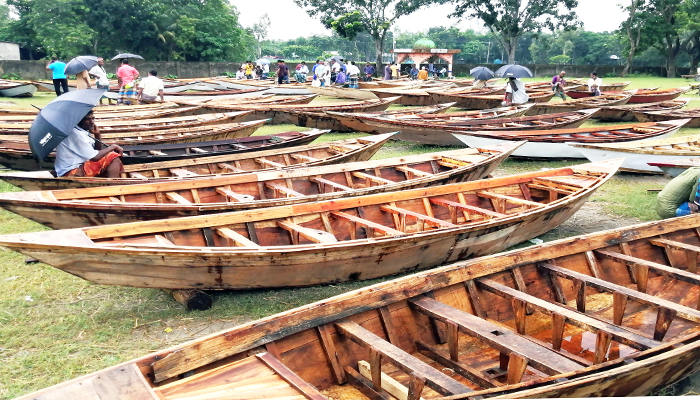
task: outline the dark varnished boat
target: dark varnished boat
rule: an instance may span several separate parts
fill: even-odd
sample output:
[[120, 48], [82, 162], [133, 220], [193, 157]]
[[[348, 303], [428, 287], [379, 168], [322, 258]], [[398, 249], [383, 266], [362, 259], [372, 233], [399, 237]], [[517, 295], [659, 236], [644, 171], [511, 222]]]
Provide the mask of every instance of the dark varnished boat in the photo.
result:
[[636, 120], [634, 113], [636, 111], [644, 112], [649, 111], [662, 111], [679, 109], [684, 107], [688, 104], [689, 100], [671, 100], [671, 101], [652, 103], [643, 103], [629, 104], [618, 106], [606, 106], [600, 107], [599, 111], [591, 118], [603, 121], [618, 122], [630, 122]]
[[144, 184], [47, 191], [0, 193], [0, 206], [53, 228], [58, 229], [198, 215], [319, 201], [453, 183], [480, 179], [490, 174], [520, 143], [514, 143], [507, 146], [490, 149], [465, 149], [362, 162], [293, 169], [285, 171], [273, 171]]
[[[596, 189], [614, 175], [622, 160], [617, 160], [476, 181], [323, 201], [207, 215], [5, 236], [0, 237], [1, 245], [93, 282], [101, 284], [174, 289], [243, 289], [305, 286], [373, 278], [434, 267], [443, 263], [496, 252], [549, 231], [573, 215]], [[562, 193], [560, 186], [570, 188]]]
[[57, 189], [145, 183], [179, 179], [189, 179], [224, 174], [237, 174], [267, 170], [275, 170], [358, 161], [365, 161], [372, 157], [386, 141], [392, 137], [394, 133], [314, 144], [284, 149], [278, 149], [217, 156], [210, 156], [170, 161], [126, 165], [122, 178], [77, 177], [64, 177], [56, 178], [48, 171], [16, 172], [0, 174], [0, 179], [26, 190], [50, 190]]
[[463, 261], [366, 287], [238, 326], [129, 361], [34, 393], [22, 399], [101, 398], [123, 398], [122, 393], [133, 393], [129, 399], [166, 400], [192, 398], [202, 399], [229, 398], [234, 392], [244, 398], [289, 399], [388, 399], [391, 392], [403, 399], [449, 399], [580, 398], [592, 396], [642, 396], [682, 379], [700, 369], [700, 313], [697, 309], [700, 280], [698, 265], [700, 215], [694, 215], [567, 238], [505, 253]]

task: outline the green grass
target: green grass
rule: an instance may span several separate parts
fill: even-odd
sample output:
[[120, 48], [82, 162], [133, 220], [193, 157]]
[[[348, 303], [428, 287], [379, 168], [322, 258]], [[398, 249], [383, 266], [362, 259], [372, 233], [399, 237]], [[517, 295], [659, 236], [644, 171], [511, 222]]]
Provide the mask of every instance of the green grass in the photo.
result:
[[[162, 290], [103, 286], [93, 284], [43, 264], [24, 264], [24, 255], [0, 249], [0, 399], [9, 399], [179, 343], [219, 330], [374, 283], [379, 280], [305, 288], [214, 293], [214, 306], [205, 312], [186, 312]], [[620, 174], [603, 186], [591, 199], [592, 204], [611, 216], [645, 221], [658, 219], [653, 210], [654, 194], [647, 194], [646, 189], [662, 187], [669, 179], [664, 177], [642, 177], [630, 174]], [[584, 161], [533, 161], [509, 159], [495, 173], [500, 176], [576, 164]], [[47, 228], [0, 209], [0, 234], [36, 231]], [[435, 147], [391, 141], [373, 158], [383, 158], [437, 151]], [[660, 78], [632, 78], [633, 87], [671, 87], [686, 85], [685, 79], [664, 80]], [[43, 106], [53, 99], [55, 95], [43, 93], [33, 98], [12, 100], [18, 107]], [[268, 134], [292, 130], [306, 130], [291, 125], [263, 126], [256, 134]], [[319, 142], [365, 136], [360, 133], [345, 134], [335, 133], [318, 138]], [[577, 233], [558, 231], [541, 237], [546, 241]], [[698, 129], [682, 129], [680, 135], [700, 133]], [[0, 191], [17, 190], [8, 185], [0, 183]], [[624, 80], [605, 78], [608, 82]]]

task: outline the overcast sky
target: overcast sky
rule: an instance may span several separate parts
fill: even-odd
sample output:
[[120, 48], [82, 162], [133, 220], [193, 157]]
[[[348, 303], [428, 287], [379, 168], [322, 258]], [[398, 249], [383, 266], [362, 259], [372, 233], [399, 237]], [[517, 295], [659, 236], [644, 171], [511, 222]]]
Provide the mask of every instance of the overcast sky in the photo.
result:
[[[274, 0], [265, 2], [264, 6], [256, 1], [231, 0], [240, 13], [239, 21], [243, 27], [251, 27], [265, 12], [269, 15], [271, 22], [268, 39], [292, 39], [303, 36], [322, 35], [330, 34], [318, 20], [309, 17], [304, 10], [296, 6], [293, 0]], [[579, 0], [579, 6], [576, 11], [586, 30], [599, 32], [616, 30], [625, 16], [617, 5], [621, 3], [626, 4], [629, 0]], [[430, 27], [443, 26], [455, 26], [462, 30], [470, 28], [479, 30], [484, 28], [480, 23], [468, 21], [459, 22], [446, 17], [455, 7], [451, 5], [436, 5], [399, 19], [395, 26], [400, 30], [412, 32], [425, 31]]]

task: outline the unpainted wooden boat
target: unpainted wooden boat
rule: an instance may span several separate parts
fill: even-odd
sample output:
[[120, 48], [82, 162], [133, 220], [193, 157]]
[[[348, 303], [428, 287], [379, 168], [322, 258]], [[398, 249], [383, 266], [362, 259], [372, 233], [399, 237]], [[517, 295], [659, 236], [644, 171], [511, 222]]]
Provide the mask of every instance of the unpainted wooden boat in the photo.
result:
[[[230, 154], [275, 149], [308, 144], [323, 134], [329, 132], [322, 130], [312, 130], [304, 132], [284, 132], [273, 135], [253, 136], [234, 139], [188, 143], [135, 145], [131, 146], [123, 146], [123, 155], [121, 159], [124, 164], [137, 164], [149, 162], [156, 162], [208, 156]], [[40, 169], [33, 156], [27, 143], [0, 141], [0, 165], [12, 170], [23, 171], [34, 171]], [[55, 155], [53, 152], [49, 157], [49, 162], [53, 162]]]
[[514, 143], [505, 148], [483, 149], [463, 149], [379, 160], [304, 168], [282, 171], [274, 171], [145, 184], [47, 191], [0, 193], [0, 206], [25, 217], [53, 228], [59, 229], [199, 215], [319, 201], [476, 180], [489, 175], [520, 143]]
[[[113, 133], [125, 133], [132, 134], [137, 132], [158, 131], [162, 131], [167, 129], [190, 128], [212, 125], [217, 125], [229, 123], [249, 121], [248, 116], [253, 112], [249, 111], [236, 111], [236, 112], [201, 114], [197, 115], [177, 116], [171, 116], [163, 118], [133, 119], [128, 117], [124, 118], [104, 120], [102, 119], [95, 121], [102, 134]], [[0, 134], [5, 135], [27, 135], [32, 124], [31, 122], [19, 122], [3, 123], [0, 119]]]
[[370, 100], [379, 98], [375, 94], [369, 91], [329, 86], [320, 87], [308, 86], [306, 89], [313, 93], [321, 95], [339, 98], [346, 98], [360, 100]]
[[700, 157], [700, 135], [686, 136], [639, 141], [630, 143], [584, 144], [570, 144], [575, 147], [587, 158], [592, 161], [597, 161], [609, 159], [626, 158], [621, 169], [629, 172], [646, 173], [663, 173], [663, 170], [648, 163], [671, 161], [683, 157]]
[[526, 115], [540, 115], [585, 109], [598, 108], [606, 106], [613, 106], [626, 104], [633, 94], [633, 91], [624, 91], [617, 94], [610, 93], [592, 97], [553, 103], [537, 103], [526, 112]]
[[504, 131], [479, 131], [460, 134], [454, 133], [455, 137], [471, 148], [497, 144], [507, 141], [517, 141], [528, 140], [511, 155], [530, 158], [586, 158], [577, 148], [570, 145], [575, 144], [599, 144], [629, 142], [670, 137], [686, 124], [688, 120], [674, 120], [655, 123], [637, 123], [598, 127], [591, 127], [542, 131], [522, 131], [518, 132]]
[[661, 111], [678, 109], [684, 107], [688, 104], [689, 100], [671, 100], [671, 101], [652, 103], [643, 103], [629, 104], [618, 106], [606, 106], [600, 107], [599, 112], [592, 116], [593, 119], [597, 119], [602, 121], [619, 122], [628, 122], [635, 121], [634, 111], [638, 111], [642, 112], [649, 111]]
[[[438, 102], [457, 102], [456, 107], [467, 109], [489, 109], [501, 107], [504, 100], [504, 95], [477, 95], [438, 93], [433, 92], [429, 94]], [[551, 90], [548, 92], [536, 92], [528, 93], [529, 97], [529, 102], [539, 104], [548, 102], [553, 98], [554, 94]]]
[[0, 96], [5, 97], [32, 97], [37, 90], [37, 88], [34, 84], [30, 83], [18, 83], [20, 84], [7, 85], [3, 85], [0, 89]]
[[168, 96], [211, 96], [236, 95], [257, 92], [264, 90], [260, 88], [256, 88], [233, 90], [201, 90], [204, 88], [198, 88], [199, 90], [189, 90], [184, 91], [172, 92], [167, 93]]
[[169, 161], [127, 165], [121, 178], [78, 177], [64, 177], [56, 178], [48, 171], [16, 172], [0, 174], [0, 179], [26, 190], [45, 190], [144, 183], [205, 177], [224, 174], [239, 174], [257, 171], [271, 171], [284, 170], [292, 168], [307, 167], [368, 160], [392, 137], [394, 133], [352, 139], [348, 139], [288, 148], [218, 156], [211, 156]]
[[468, 134], [478, 131], [501, 131], [506, 130], [510, 132], [533, 131], [537, 134], [557, 129], [570, 128], [576, 128], [583, 124], [597, 109], [563, 113], [522, 117], [485, 119], [462, 118], [448, 119], [452, 113], [442, 115], [446, 119], [434, 118], [423, 121], [419, 119], [403, 118], [390, 118], [370, 116], [355, 114], [356, 118], [368, 125], [372, 126], [381, 133], [392, 131], [401, 131], [395, 139], [425, 144], [447, 146], [464, 146], [463, 142], [455, 137], [454, 133]]
[[[326, 114], [336, 119], [339, 123], [348, 128], [349, 131], [353, 131], [373, 133], [382, 133], [377, 128], [364, 122], [355, 116], [385, 116], [398, 119], [408, 118], [413, 119], [427, 120], [456, 117], [478, 119], [487, 119], [517, 117], [522, 116], [531, 105], [529, 104], [483, 110], [476, 110], [445, 113], [449, 107], [451, 107], [456, 103], [447, 103], [443, 105], [429, 106], [425, 107], [368, 113], [347, 113], [328, 111]], [[431, 112], [436, 108], [440, 108], [440, 112]]]
[[656, 111], [634, 111], [635, 118], [642, 122], [661, 121], [674, 119], [687, 118], [690, 120], [686, 127], [691, 128], [696, 128], [700, 127], [700, 108], [688, 108], [686, 109], [680, 109]]
[[[101, 284], [174, 289], [244, 289], [306, 286], [373, 278], [434, 267], [443, 263], [496, 252], [549, 231], [566, 220], [582, 206], [591, 194], [614, 174], [622, 160], [617, 160], [492, 179], [315, 202], [207, 215], [15, 235], [0, 236], [0, 245], [95, 283]], [[547, 189], [547, 182], [553, 182], [555, 187]], [[561, 187], [570, 188], [564, 194]]]
[[641, 224], [559, 240], [504, 253], [459, 262], [366, 287], [254, 321], [163, 350], [30, 394], [22, 399], [87, 398], [119, 398], [125, 391], [140, 399], [226, 398], [234, 393], [250, 398], [285, 399], [407, 399], [532, 398], [580, 398], [592, 396], [642, 396], [680, 380], [700, 369], [700, 313], [697, 309], [700, 276], [697, 270], [699, 215]]
[[[659, 88], [653, 89], [638, 89], [634, 95], [630, 99], [627, 103], [653, 103], [673, 100], [690, 90], [689, 86], [688, 87], [676, 88], [657, 90]], [[567, 91], [566, 94], [574, 99], [592, 97], [591, 92], [585, 91]], [[611, 92], [603, 92], [603, 94], [607, 94]]]
[[685, 171], [689, 168], [696, 167], [700, 167], [700, 158], [696, 157], [692, 157], [690, 158], [682, 158], [663, 161], [650, 161], [649, 165], [660, 168], [664, 172], [672, 177], [676, 177]]
[[[598, 88], [602, 91], [621, 91], [631, 83], [631, 81], [624, 82], [620, 82], [603, 84]], [[588, 92], [587, 79], [574, 79], [572, 80], [567, 80], [567, 83], [574, 83], [583, 85]]]

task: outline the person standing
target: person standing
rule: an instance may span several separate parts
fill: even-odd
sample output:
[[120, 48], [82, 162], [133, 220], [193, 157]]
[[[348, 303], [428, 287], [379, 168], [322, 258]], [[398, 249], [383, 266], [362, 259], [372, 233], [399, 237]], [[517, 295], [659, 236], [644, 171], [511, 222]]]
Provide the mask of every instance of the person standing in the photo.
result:
[[269, 63], [262, 63], [261, 68], [262, 66], [262, 71], [261, 80], [267, 80], [269, 75], [270, 67], [269, 68]]
[[566, 96], [564, 88], [566, 84], [564, 77], [566, 73], [565, 71], [561, 71], [558, 75], [554, 76], [551, 83], [553, 92], [555, 96], [559, 97], [563, 100], [566, 101]]
[[157, 70], [150, 70], [147, 77], [141, 80], [138, 86], [138, 97], [141, 103], [145, 103], [147, 104], [156, 102], [159, 95], [161, 103], [164, 101], [164, 85], [162, 80], [157, 77]]
[[593, 72], [590, 74], [590, 78], [587, 83], [589, 92], [591, 93], [591, 96], [597, 96], [601, 95], [600, 87], [602, 86], [602, 79], [597, 77], [598, 76], [597, 72]]
[[384, 80], [391, 80], [391, 65], [394, 63], [388, 63], [384, 69]]
[[422, 69], [418, 72], [417, 77], [418, 80], [422, 80], [427, 81], [428, 79], [428, 72], [426, 69], [426, 67], [422, 67]]
[[[47, 64], [46, 69], [52, 71], [52, 77], [55, 90], [56, 96], [60, 96], [63, 93], [68, 93], [68, 85], [67, 78], [65, 74], [65, 68], [66, 64], [63, 62], [58, 60], [56, 56], [51, 57], [51, 61]], [[61, 89], [63, 90], [61, 94]]]
[[356, 65], [354, 61], [351, 61], [347, 66], [348, 84], [349, 88], [359, 88], [358, 82], [359, 82], [360, 71], [358, 67]]
[[245, 75], [246, 79], [253, 79], [253, 65], [251, 61], [246, 61], [245, 68]]
[[289, 83], [289, 69], [288, 67], [283, 60], [279, 59], [278, 62], [276, 74], [277, 74], [277, 80], [278, 84], [287, 83]]
[[331, 84], [336, 83], [337, 76], [338, 74], [341, 70], [341, 66], [339, 62], [335, 60], [331, 60], [331, 64], [330, 67], [331, 71], [330, 78]]
[[328, 83], [330, 80], [330, 70], [328, 66], [326, 66], [324, 62], [319, 62], [316, 67], [315, 70], [315, 74], [320, 83], [319, 87], [325, 87]]
[[[106, 70], [104, 68], [104, 61], [101, 57], [97, 59], [97, 64], [89, 70], [89, 75], [95, 79], [95, 84], [96, 88], [109, 90], [109, 80], [107, 76]], [[112, 102], [112, 99], [108, 97], [108, 102], [111, 106]], [[102, 100], [107, 96], [103, 96], [100, 100], [100, 104], [103, 104]]]
[[303, 61], [298, 65], [296, 69], [295, 76], [296, 84], [305, 83], [306, 83], [306, 81], [307, 75], [309, 71], [307, 66], [306, 65], [305, 61]]
[[139, 72], [134, 67], [130, 66], [127, 59], [121, 59], [121, 66], [116, 70], [120, 88], [119, 94], [120, 98], [118, 103], [123, 104], [131, 104], [136, 101], [138, 94], [134, 84], [136, 79], [139, 77]]
[[529, 97], [526, 93], [525, 85], [521, 80], [513, 77], [508, 77], [509, 81], [506, 85], [505, 101], [505, 105], [509, 106], [513, 104], [522, 104], [526, 103], [529, 99]]
[[416, 65], [414, 63], [410, 71], [410, 77], [412, 80], [416, 80], [419, 73], [419, 71]]
[[390, 67], [391, 73], [391, 79], [398, 79], [399, 77], [399, 67], [396, 63], [392, 62]]
[[77, 73], [76, 76], [76, 84], [77, 90], [91, 89], [90, 79], [89, 81], [89, 74], [87, 70], [83, 70], [83, 71]]
[[376, 70], [368, 61], [365, 66], [363, 70], [364, 74], [364, 81], [367, 82], [371, 82], [376, 71]]

